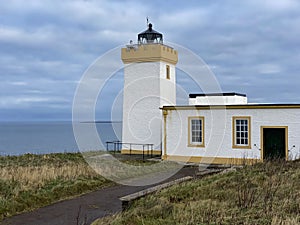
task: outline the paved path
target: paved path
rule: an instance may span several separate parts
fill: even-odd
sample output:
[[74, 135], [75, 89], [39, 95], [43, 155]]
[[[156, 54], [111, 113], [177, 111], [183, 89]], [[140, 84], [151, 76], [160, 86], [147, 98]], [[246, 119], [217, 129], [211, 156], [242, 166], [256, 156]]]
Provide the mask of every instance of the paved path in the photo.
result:
[[[77, 198], [56, 203], [36, 210], [32, 212], [21, 214], [4, 220], [1, 224], [6, 225], [66, 225], [89, 224], [99, 217], [103, 217], [121, 211], [122, 207], [119, 198], [126, 195], [136, 192], [155, 185], [147, 186], [141, 186], [137, 187], [133, 186], [127, 186], [117, 185], [112, 187], [108, 187], [94, 192], [83, 195]], [[185, 167], [172, 177], [167, 180], [168, 181], [187, 176], [194, 176], [198, 168], [192, 167]]]

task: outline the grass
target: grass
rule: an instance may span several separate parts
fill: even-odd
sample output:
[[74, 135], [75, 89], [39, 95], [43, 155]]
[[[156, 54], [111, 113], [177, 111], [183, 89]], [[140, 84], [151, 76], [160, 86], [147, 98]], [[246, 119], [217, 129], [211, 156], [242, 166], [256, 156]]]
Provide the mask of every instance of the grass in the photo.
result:
[[251, 166], [247, 166], [236, 171], [214, 175], [200, 179], [180, 184], [145, 197], [137, 201], [126, 211], [95, 221], [92, 225], [112, 224], [116, 225], [121, 224], [133, 224], [137, 225], [164, 224], [162, 225], [175, 224], [243, 224], [247, 225], [260, 224], [284, 224], [289, 225], [300, 224], [300, 160], [292, 162], [281, 162], [283, 161], [261, 163]]
[[27, 154], [20, 156], [10, 156], [0, 157], [0, 221], [7, 217], [38, 208], [58, 201], [80, 195], [114, 183], [107, 180], [90, 168], [80, 153], [56, 153], [58, 154], [37, 155], [31, 154]]
[[[177, 163], [168, 161], [164, 161], [159, 163], [156, 161], [144, 161], [140, 159], [134, 158], [133, 160], [129, 160], [128, 157], [120, 154], [112, 156], [103, 152], [96, 152], [92, 153], [84, 154], [85, 159], [89, 164], [92, 168], [100, 174], [105, 174], [105, 177], [118, 183], [126, 185], [144, 185], [151, 184], [151, 180], [159, 179], [157, 178], [164, 176], [170, 177], [168, 175], [173, 173], [179, 170], [182, 166]], [[151, 177], [153, 179], [148, 179]]]

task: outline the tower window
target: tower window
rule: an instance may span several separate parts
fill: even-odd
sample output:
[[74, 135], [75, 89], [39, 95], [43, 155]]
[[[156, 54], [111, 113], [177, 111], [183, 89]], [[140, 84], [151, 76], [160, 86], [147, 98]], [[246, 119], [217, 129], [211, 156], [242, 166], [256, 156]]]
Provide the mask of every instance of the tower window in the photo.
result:
[[166, 79], [170, 79], [170, 66], [168, 65], [166, 65]]

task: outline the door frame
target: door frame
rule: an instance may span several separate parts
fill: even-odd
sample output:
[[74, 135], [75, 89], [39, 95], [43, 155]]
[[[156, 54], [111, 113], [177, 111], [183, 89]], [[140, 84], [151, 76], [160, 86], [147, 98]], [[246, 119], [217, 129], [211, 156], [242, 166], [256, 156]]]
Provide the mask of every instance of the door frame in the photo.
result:
[[261, 150], [261, 161], [264, 161], [264, 142], [263, 138], [264, 140], [263, 129], [266, 128], [284, 128], [285, 130], [285, 160], [288, 160], [288, 126], [260, 126], [260, 140], [261, 144], [260, 142]]

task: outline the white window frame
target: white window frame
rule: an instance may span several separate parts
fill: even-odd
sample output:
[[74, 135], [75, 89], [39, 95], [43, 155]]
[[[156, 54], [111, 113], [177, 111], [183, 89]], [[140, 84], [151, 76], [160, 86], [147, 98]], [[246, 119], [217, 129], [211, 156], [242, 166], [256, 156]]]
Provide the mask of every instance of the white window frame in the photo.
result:
[[249, 116], [234, 116], [232, 119], [232, 132], [233, 130], [232, 136], [233, 138], [232, 143], [232, 147], [235, 148], [251, 148], [251, 117]]
[[[188, 146], [191, 147], [205, 147], [204, 138], [205, 126], [205, 122], [204, 117], [200, 116], [195, 116], [191, 117], [188, 117]], [[198, 134], [196, 133], [199, 132], [200, 138], [202, 140], [198, 141], [193, 141], [194, 134]], [[196, 120], [197, 122], [197, 120], [200, 121], [200, 127], [195, 127], [196, 125], [193, 126], [192, 122]]]

